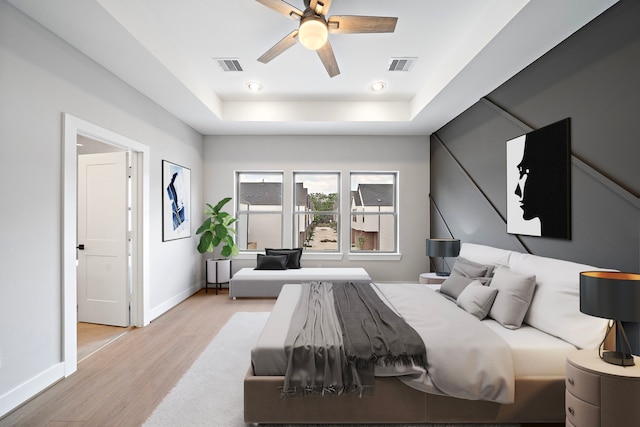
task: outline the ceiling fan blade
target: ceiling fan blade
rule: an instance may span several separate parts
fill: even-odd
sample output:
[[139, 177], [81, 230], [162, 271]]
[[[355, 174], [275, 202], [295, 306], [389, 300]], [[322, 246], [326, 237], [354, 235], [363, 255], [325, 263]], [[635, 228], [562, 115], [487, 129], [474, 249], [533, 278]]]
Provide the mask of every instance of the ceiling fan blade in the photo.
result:
[[321, 15], [327, 15], [332, 2], [332, 0], [310, 0], [310, 7], [316, 14]]
[[355, 16], [335, 15], [330, 17], [327, 21], [330, 33], [389, 33], [394, 32], [398, 17]]
[[327, 41], [321, 48], [317, 50], [318, 55], [328, 73], [331, 78], [341, 73], [340, 72], [333, 50], [329, 41]]
[[303, 16], [303, 12], [291, 5], [281, 0], [255, 0], [260, 3], [293, 20], [298, 20]]
[[258, 58], [258, 61], [266, 64], [292, 46], [297, 43], [298, 30], [296, 29], [290, 33], [282, 39], [271, 48]]

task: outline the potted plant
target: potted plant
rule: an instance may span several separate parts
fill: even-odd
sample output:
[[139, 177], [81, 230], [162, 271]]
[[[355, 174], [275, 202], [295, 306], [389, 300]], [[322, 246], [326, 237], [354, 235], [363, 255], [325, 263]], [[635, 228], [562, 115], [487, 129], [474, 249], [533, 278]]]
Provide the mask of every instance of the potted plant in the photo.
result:
[[213, 253], [218, 246], [222, 245], [220, 253], [221, 258], [213, 258], [207, 260], [206, 271], [206, 281], [207, 289], [210, 282], [216, 284], [216, 292], [220, 284], [229, 282], [231, 275], [231, 260], [228, 258], [239, 254], [239, 249], [234, 240], [235, 229], [232, 224], [238, 220], [227, 212], [221, 210], [223, 206], [231, 200], [231, 197], [226, 197], [218, 202], [215, 206], [207, 204], [205, 210], [205, 214], [206, 218], [195, 234], [202, 234], [197, 248], [200, 253], [210, 252]]

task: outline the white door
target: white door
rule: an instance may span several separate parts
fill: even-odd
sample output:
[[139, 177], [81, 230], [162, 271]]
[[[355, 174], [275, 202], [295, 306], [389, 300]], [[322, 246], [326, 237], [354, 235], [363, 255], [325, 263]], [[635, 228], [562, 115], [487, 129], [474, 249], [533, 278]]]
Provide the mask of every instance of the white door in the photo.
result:
[[111, 152], [113, 153], [90, 154], [78, 156], [78, 218], [78, 264], [77, 275], [78, 321], [118, 326], [129, 326], [129, 321], [128, 240], [128, 189], [129, 185], [127, 152]]

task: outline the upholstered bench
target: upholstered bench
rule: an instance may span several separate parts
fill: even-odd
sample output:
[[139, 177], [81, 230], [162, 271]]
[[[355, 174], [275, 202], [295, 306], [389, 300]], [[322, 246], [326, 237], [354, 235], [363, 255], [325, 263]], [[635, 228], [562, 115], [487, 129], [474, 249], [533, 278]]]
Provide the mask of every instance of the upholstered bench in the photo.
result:
[[251, 268], [243, 268], [234, 274], [229, 283], [229, 294], [231, 298], [244, 297], [277, 297], [281, 289], [284, 284], [297, 284], [312, 281], [370, 281], [372, 280], [364, 268], [308, 268], [277, 270], [258, 270]]

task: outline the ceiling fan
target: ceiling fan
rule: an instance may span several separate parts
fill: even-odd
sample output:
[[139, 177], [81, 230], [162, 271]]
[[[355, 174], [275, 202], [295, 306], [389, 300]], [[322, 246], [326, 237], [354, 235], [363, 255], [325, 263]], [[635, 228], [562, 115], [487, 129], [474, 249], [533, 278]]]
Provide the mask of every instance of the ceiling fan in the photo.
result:
[[290, 33], [259, 57], [258, 61], [266, 64], [292, 46], [298, 41], [306, 48], [317, 51], [322, 62], [330, 77], [341, 74], [332, 48], [328, 38], [328, 33], [389, 33], [394, 32], [398, 17], [357, 16], [337, 15], [325, 18], [333, 0], [304, 0], [305, 10], [302, 11], [282, 0], [255, 0], [262, 4], [293, 20], [299, 21], [299, 27]]

